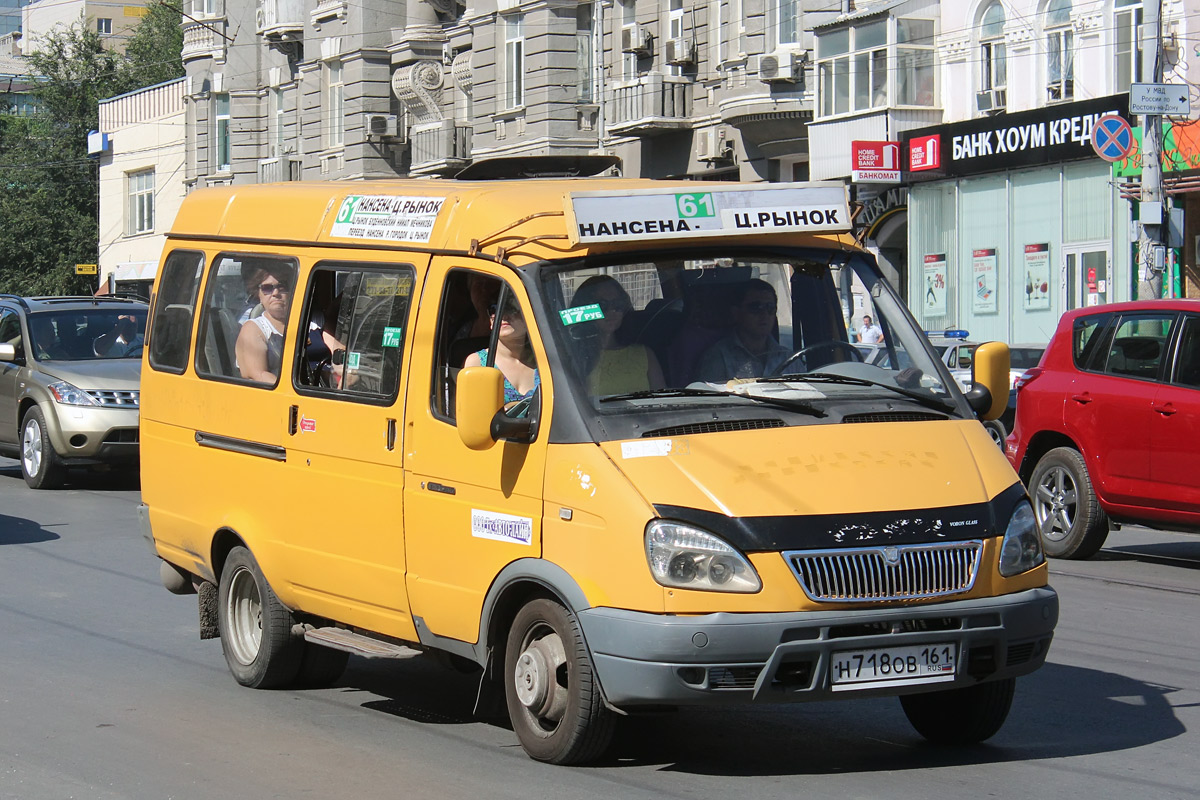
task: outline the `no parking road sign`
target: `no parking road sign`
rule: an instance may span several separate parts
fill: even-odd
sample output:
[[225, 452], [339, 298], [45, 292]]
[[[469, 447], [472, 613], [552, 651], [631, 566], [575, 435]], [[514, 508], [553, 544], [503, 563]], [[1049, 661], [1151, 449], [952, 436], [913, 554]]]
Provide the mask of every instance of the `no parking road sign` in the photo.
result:
[[1104, 160], [1108, 162], [1115, 162], [1123, 159], [1131, 152], [1134, 142], [1132, 131], [1128, 123], [1118, 115], [1110, 114], [1101, 117], [1096, 121], [1092, 129], [1091, 140], [1092, 145], [1097, 154]]

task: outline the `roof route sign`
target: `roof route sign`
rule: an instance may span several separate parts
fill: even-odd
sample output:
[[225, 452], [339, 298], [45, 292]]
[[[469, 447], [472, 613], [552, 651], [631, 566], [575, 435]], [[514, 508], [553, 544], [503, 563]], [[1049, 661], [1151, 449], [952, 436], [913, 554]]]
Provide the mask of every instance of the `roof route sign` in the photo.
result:
[[1101, 117], [1094, 123], [1091, 136], [1093, 149], [1102, 159], [1111, 163], [1124, 159], [1132, 150], [1134, 143], [1133, 133], [1128, 123], [1121, 116], [1110, 114]]
[[1187, 86], [1161, 83], [1133, 83], [1130, 88], [1129, 109], [1130, 114], [1185, 116], [1190, 115], [1190, 104]]

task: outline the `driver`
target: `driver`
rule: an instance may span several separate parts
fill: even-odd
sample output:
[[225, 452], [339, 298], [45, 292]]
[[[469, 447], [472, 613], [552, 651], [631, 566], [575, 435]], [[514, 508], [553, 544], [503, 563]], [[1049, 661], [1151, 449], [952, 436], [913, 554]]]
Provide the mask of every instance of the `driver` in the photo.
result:
[[127, 357], [139, 354], [143, 345], [143, 334], [136, 318], [131, 315], [119, 315], [112, 330], [93, 339], [93, 350], [96, 356], [115, 358]]
[[696, 373], [696, 379], [709, 382], [722, 382], [736, 378], [753, 378], [769, 375], [787, 361], [792, 353], [777, 341], [773, 335], [777, 311], [777, 299], [775, 291], [769, 283], [760, 279], [753, 279], [739, 286], [739, 295], [731, 310], [733, 323], [730, 333], [711, 346], [700, 358]]

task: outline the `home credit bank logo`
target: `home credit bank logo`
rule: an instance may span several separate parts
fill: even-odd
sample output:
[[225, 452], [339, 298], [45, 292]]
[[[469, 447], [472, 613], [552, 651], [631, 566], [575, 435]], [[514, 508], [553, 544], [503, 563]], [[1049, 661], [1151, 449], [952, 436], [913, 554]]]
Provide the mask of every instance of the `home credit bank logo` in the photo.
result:
[[897, 183], [901, 181], [900, 164], [900, 146], [898, 142], [880, 141], [853, 141], [851, 145], [852, 155], [852, 180], [856, 182], [888, 182]]
[[941, 157], [940, 134], [914, 138], [909, 141], [909, 171], [919, 171], [939, 169], [941, 165]]

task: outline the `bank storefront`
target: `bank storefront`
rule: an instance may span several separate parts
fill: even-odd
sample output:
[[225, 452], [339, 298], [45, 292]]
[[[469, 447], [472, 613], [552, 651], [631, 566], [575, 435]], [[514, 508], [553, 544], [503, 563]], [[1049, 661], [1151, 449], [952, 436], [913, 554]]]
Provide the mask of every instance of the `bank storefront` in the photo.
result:
[[1100, 116], [1111, 113], [1127, 117], [1127, 94], [910, 131], [902, 136], [908, 203], [908, 303], [925, 330], [966, 329], [973, 340], [997, 340], [1017, 344], [1046, 344], [1063, 311], [1133, 298], [1130, 209], [1113, 184], [1111, 165], [1097, 157], [1090, 140], [1092, 125]]

